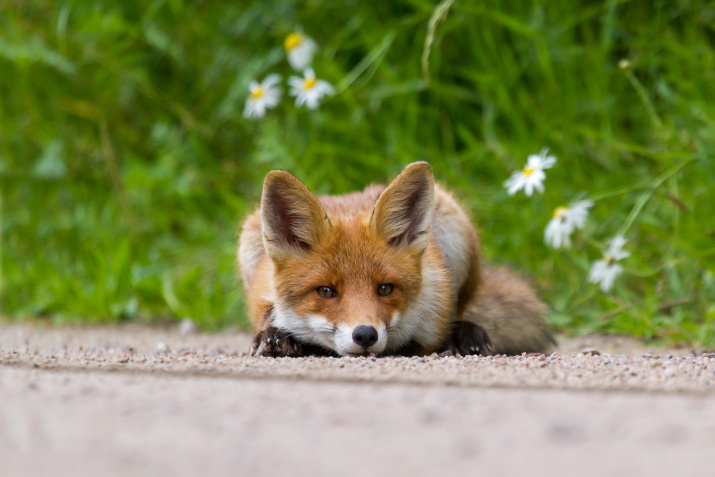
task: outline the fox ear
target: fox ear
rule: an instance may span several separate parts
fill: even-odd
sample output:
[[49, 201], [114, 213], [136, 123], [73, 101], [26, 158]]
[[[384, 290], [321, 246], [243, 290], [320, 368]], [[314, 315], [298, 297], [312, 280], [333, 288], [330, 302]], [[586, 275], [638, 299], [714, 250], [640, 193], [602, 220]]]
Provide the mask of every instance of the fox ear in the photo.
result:
[[262, 224], [264, 246], [269, 256], [274, 260], [280, 261], [292, 257], [301, 256], [316, 247], [322, 235], [330, 224], [325, 212], [317, 199], [300, 180], [286, 171], [274, 170], [267, 175], [263, 187], [260, 212]]
[[409, 165], [398, 175], [382, 193], [376, 203], [371, 216], [371, 222], [380, 236], [389, 244], [393, 246], [405, 246], [421, 253], [429, 244], [429, 234], [434, 208], [434, 181], [429, 164], [425, 162], [417, 162]]

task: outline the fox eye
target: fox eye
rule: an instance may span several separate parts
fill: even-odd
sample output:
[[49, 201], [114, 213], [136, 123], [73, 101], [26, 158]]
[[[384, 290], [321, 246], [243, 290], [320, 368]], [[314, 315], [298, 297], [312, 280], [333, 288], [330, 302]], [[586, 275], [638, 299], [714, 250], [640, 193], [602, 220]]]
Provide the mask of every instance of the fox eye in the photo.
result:
[[325, 286], [321, 286], [316, 289], [318, 295], [323, 298], [329, 299], [334, 298], [337, 296], [337, 292], [333, 289], [329, 287]]
[[390, 295], [393, 291], [393, 284], [389, 283], [385, 284], [382, 284], [378, 286], [377, 290], [377, 294], [380, 296], [386, 296]]

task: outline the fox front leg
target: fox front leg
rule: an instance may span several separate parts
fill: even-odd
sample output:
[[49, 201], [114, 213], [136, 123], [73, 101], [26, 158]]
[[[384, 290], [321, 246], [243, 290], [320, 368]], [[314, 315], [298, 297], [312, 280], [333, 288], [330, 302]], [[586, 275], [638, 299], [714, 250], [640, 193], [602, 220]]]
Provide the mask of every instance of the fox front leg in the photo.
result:
[[454, 355], [459, 354], [463, 356], [478, 354], [486, 356], [491, 355], [493, 347], [492, 343], [486, 331], [480, 326], [468, 321], [456, 321], [451, 324], [451, 330], [449, 335], [442, 348], [442, 351], [451, 351]]
[[274, 309], [271, 305], [265, 312], [264, 317], [264, 329], [257, 332], [254, 338], [250, 352], [250, 356], [257, 357], [301, 357], [307, 355], [302, 344], [287, 331], [271, 326], [274, 318]]
[[258, 357], [304, 357], [311, 356], [334, 357], [338, 356], [335, 352], [323, 348], [319, 346], [301, 342], [288, 332], [273, 327], [269, 327], [264, 330], [260, 331], [255, 335], [249, 356]]
[[269, 327], [264, 330], [260, 331], [255, 335], [250, 353], [251, 356], [258, 357], [299, 357], [306, 356], [303, 345], [287, 332], [273, 327]]

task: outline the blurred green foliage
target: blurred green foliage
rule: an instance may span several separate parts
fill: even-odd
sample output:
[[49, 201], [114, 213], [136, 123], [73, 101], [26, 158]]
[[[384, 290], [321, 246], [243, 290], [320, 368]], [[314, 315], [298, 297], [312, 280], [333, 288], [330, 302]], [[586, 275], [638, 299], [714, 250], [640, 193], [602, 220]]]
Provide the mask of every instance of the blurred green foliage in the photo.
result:
[[[242, 1], [23, 0], [0, 2], [0, 133], [1, 237], [0, 311], [13, 316], [50, 316], [55, 322], [138, 320], [191, 317], [206, 329], [247, 325], [234, 264], [238, 220], [258, 202], [263, 175], [275, 168], [291, 170], [317, 193], [342, 193], [393, 177], [409, 161], [429, 160], [438, 179], [455, 189], [480, 223], [487, 261], [508, 264], [532, 276], [553, 308], [549, 321], [555, 328], [575, 332], [614, 332], [678, 342], [715, 346], [715, 166], [715, 3], [701, 0], [579, 1], [456, 0], [436, 27], [428, 58], [428, 78], [422, 68], [425, 39], [437, 3], [426, 1]], [[339, 93], [315, 111], [295, 108], [289, 98], [259, 122], [241, 117], [249, 81], [274, 72], [291, 75], [282, 47], [284, 37], [299, 26], [321, 46], [313, 65], [318, 76], [335, 84]], [[550, 250], [543, 245], [543, 231], [553, 209], [584, 193], [591, 195], [618, 192], [597, 202], [585, 231], [577, 233], [572, 250]], [[645, 204], [626, 235], [631, 254], [613, 292], [605, 294], [586, 281], [591, 261], [601, 257], [601, 248], [621, 227], [640, 198]], [[547, 176], [545, 195], [508, 197], [501, 183], [545, 145], [560, 159]], [[656, 184], [657, 178], [682, 165], [682, 169]], [[622, 58], [631, 61], [627, 70], [617, 66]]]

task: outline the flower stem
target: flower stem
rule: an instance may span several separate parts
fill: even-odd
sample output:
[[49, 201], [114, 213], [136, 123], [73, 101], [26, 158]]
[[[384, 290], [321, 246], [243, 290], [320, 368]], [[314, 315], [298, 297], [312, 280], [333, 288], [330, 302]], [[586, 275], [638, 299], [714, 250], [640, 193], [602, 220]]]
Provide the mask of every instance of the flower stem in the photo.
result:
[[626, 232], [628, 231], [639, 214], [654, 192], [652, 188], [641, 195], [633, 208], [630, 213], [626, 221], [619, 231], [617, 235], [625, 236]]
[[595, 202], [601, 200], [613, 197], [630, 193], [638, 190], [647, 189], [652, 186], [649, 184], [642, 184], [640, 185], [632, 186], [612, 191], [602, 193], [588, 198], [588, 200]]
[[659, 129], [663, 128], [663, 124], [657, 113], [653, 104], [648, 96], [646, 91], [642, 84], [633, 73], [629, 67], [624, 70], [625, 75], [636, 91], [647, 112], [655, 126]]
[[[678, 206], [674, 206], [673, 219], [673, 225], [672, 223], [673, 232], [669, 247], [658, 266], [650, 270], [637, 272], [631, 271], [630, 274], [642, 278], [649, 277], [661, 272], [671, 260], [675, 253], [679, 236], [680, 226], [680, 214]], [[676, 197], [678, 189], [676, 181], [672, 178], [671, 183], [671, 193]]]
[[454, 0], [445, 0], [436, 6], [428, 23], [427, 32], [423, 49], [421, 61], [423, 77], [428, 83], [430, 81], [429, 64], [429, 57], [432, 47], [433, 42], [435, 37], [437, 24], [445, 19]]
[[648, 201], [659, 187], [667, 180], [672, 177], [687, 165], [697, 159], [694, 158], [690, 158], [682, 161], [674, 167], [655, 178], [648, 190], [641, 195], [631, 211], [626, 221], [619, 231], [618, 235], [624, 235], [630, 228]]

